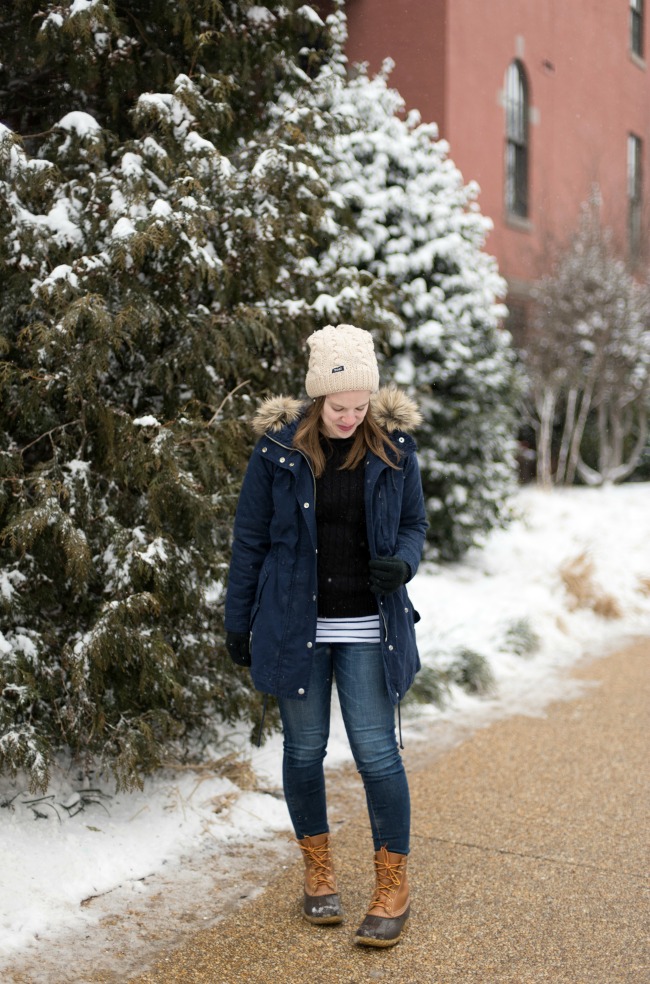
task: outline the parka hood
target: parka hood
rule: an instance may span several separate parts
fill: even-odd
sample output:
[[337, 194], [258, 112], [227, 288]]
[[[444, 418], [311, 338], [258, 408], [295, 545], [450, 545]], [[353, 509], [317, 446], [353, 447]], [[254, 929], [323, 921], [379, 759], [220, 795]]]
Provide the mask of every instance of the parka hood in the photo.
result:
[[422, 422], [422, 416], [415, 402], [402, 391], [393, 386], [381, 389], [371, 397], [371, 404], [375, 418], [380, 426], [389, 433], [397, 430], [409, 433], [416, 429]]
[[[403, 392], [395, 387], [384, 387], [371, 396], [371, 407], [377, 423], [388, 433], [396, 431], [411, 432], [422, 422], [422, 416], [415, 402]], [[253, 429], [258, 436], [268, 433], [276, 433], [284, 427], [297, 421], [305, 412], [309, 404], [305, 401], [289, 397], [279, 396], [269, 398], [262, 402], [252, 422]]]
[[257, 412], [252, 421], [253, 430], [258, 437], [266, 433], [276, 433], [289, 424], [296, 422], [304, 413], [308, 405], [306, 401], [283, 396], [269, 398], [263, 401], [258, 408]]

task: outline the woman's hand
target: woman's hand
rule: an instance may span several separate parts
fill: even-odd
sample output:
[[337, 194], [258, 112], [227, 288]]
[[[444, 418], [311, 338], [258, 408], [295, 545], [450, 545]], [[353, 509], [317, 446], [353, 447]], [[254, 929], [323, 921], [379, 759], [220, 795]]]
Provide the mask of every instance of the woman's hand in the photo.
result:
[[232, 661], [236, 666], [247, 667], [251, 665], [250, 646], [250, 637], [249, 633], [242, 633], [226, 632], [226, 647]]
[[371, 559], [369, 563], [370, 576], [369, 580], [370, 588], [374, 593], [384, 595], [391, 594], [410, 579], [411, 575], [410, 566], [403, 560], [397, 556]]

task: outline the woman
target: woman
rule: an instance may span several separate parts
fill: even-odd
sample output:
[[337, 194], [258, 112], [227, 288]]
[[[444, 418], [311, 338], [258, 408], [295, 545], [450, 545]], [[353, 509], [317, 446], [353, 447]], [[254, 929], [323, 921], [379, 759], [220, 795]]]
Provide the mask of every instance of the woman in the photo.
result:
[[265, 401], [253, 422], [261, 437], [251, 457], [238, 504], [226, 605], [227, 648], [236, 665], [250, 666], [256, 689], [277, 696], [284, 732], [283, 784], [288, 810], [306, 866], [303, 914], [313, 924], [333, 924], [343, 919], [330, 850], [323, 765], [329, 733], [331, 687], [335, 679], [343, 718], [354, 759], [364, 783], [375, 850], [376, 891], [354, 941], [362, 945], [389, 947], [397, 942], [410, 912], [406, 864], [409, 851], [410, 806], [408, 785], [395, 734], [395, 712], [420, 666], [415, 639], [414, 613], [404, 585], [417, 571], [427, 525], [414, 441], [408, 434], [421, 420], [413, 403], [396, 389], [380, 389], [378, 368], [371, 333], [350, 325], [325, 326], [308, 338], [310, 356], [305, 385], [311, 404], [282, 397]]

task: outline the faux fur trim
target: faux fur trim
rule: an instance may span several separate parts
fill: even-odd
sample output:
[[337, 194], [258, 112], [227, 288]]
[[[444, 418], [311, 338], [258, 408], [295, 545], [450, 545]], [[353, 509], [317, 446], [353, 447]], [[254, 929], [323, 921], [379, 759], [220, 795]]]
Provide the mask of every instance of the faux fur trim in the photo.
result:
[[257, 412], [251, 423], [256, 434], [260, 436], [267, 432], [277, 432], [284, 426], [297, 420], [305, 412], [306, 402], [289, 397], [279, 396], [266, 399], [258, 408]]
[[[371, 397], [371, 404], [375, 418], [380, 426], [389, 434], [397, 430], [409, 432], [417, 428], [422, 420], [421, 414], [413, 400], [396, 387], [384, 387]], [[253, 429], [259, 437], [268, 432], [275, 433], [301, 417], [307, 405], [304, 401], [289, 397], [279, 396], [267, 399], [260, 405], [252, 422]]]
[[415, 402], [402, 391], [393, 386], [381, 388], [378, 393], [371, 397], [371, 404], [375, 418], [380, 426], [389, 433], [400, 430], [408, 433], [416, 429], [422, 423], [422, 416]]

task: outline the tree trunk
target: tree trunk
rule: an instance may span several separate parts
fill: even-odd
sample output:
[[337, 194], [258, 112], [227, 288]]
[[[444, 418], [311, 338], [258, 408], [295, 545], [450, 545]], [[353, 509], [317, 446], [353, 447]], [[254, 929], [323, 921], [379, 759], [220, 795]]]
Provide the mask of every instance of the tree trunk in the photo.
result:
[[565, 484], [570, 485], [574, 484], [576, 472], [580, 458], [580, 449], [588, 415], [592, 405], [593, 383], [591, 380], [588, 385], [582, 393], [577, 421], [573, 431], [565, 477]]
[[580, 477], [586, 485], [593, 487], [602, 485], [603, 484], [601, 472], [593, 469], [584, 462], [581, 457], [578, 457], [576, 463], [576, 470]]
[[576, 408], [578, 391], [576, 386], [572, 386], [569, 391], [565, 415], [565, 419], [558, 461], [555, 476], [555, 484], [564, 484], [565, 479], [570, 443], [575, 424]]
[[605, 480], [611, 466], [611, 447], [609, 419], [609, 412], [610, 406], [608, 401], [601, 401], [597, 408], [598, 432], [598, 459], [600, 475]]
[[[625, 437], [631, 432], [633, 423], [633, 414], [629, 413], [630, 407], [617, 404], [601, 404], [598, 409], [599, 430], [599, 470], [592, 469], [579, 457], [576, 463], [577, 471], [584, 482], [592, 486], [607, 483], [615, 483], [623, 481], [632, 474], [638, 465], [646, 445], [649, 430], [648, 413], [644, 398], [640, 398], [634, 406], [638, 413], [638, 436], [627, 460], [623, 460]], [[629, 422], [623, 420], [624, 415]]]
[[621, 461], [615, 464], [611, 469], [608, 480], [614, 482], [621, 482], [631, 475], [638, 465], [646, 445], [648, 434], [648, 410], [645, 405], [645, 400], [638, 400], [639, 429], [636, 442], [629, 456], [627, 461]]
[[537, 480], [539, 484], [545, 487], [552, 487], [552, 472], [551, 451], [553, 424], [556, 401], [556, 391], [548, 386], [544, 388], [541, 406], [538, 410], [540, 421], [538, 436], [538, 459]]

